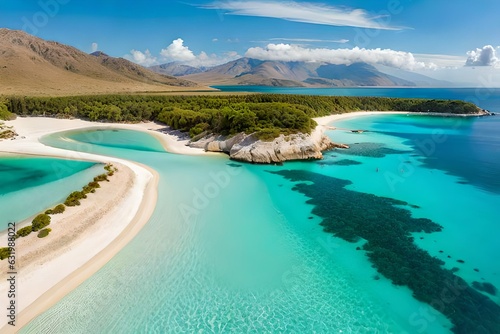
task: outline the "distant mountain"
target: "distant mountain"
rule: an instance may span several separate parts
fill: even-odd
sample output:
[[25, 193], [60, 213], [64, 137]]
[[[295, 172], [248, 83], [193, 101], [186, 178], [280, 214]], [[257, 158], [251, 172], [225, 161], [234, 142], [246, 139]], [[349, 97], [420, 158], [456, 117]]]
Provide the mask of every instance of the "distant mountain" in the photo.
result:
[[191, 87], [196, 85], [191, 82], [173, 77], [157, 73], [136, 64], [123, 58], [117, 58], [111, 57], [102, 52], [94, 52], [92, 55], [98, 59], [103, 66], [118, 74], [126, 77], [130, 79], [153, 84], [159, 84], [175, 86]]
[[179, 77], [192, 74], [200, 73], [207, 69], [203, 68], [199, 68], [187, 65], [180, 64], [177, 62], [173, 62], [149, 67], [149, 69], [157, 73], [165, 75]]
[[[374, 66], [364, 63], [356, 63], [349, 65], [337, 65], [326, 63], [288, 62], [259, 60], [250, 58], [241, 58], [234, 61], [208, 69], [200, 73], [185, 75], [184, 78], [200, 83], [211, 85], [217, 84], [236, 85], [295, 86], [329, 87], [356, 86], [404, 86], [409, 87], [418, 85], [413, 80], [397, 76], [397, 69], [393, 74], [380, 71]], [[415, 78], [419, 79], [419, 83], [424, 82], [425, 77], [431, 83], [433, 79], [422, 76], [416, 74]], [[409, 72], [401, 71], [408, 77]]]
[[102, 52], [97, 52], [90, 55], [70, 46], [56, 42], [46, 41], [23, 32], [0, 28], [0, 94], [54, 95], [153, 91], [165, 91], [180, 90], [198, 85], [193, 82], [159, 74], [121, 58], [110, 57]]
[[456, 85], [452, 82], [441, 80], [437, 80], [424, 75], [404, 70], [386, 66], [382, 65], [375, 65], [375, 68], [380, 72], [400, 78], [414, 83], [418, 86], [429, 87], [448, 87]]

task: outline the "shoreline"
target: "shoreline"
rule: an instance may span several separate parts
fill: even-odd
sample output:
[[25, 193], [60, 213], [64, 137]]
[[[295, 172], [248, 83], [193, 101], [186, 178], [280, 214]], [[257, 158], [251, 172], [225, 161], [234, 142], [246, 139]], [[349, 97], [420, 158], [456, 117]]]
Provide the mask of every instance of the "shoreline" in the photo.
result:
[[[114, 198], [117, 202], [116, 206], [92, 224], [101, 226], [87, 234], [88, 230], [92, 230], [93, 226], [76, 235], [70, 231], [64, 234], [72, 240], [55, 250], [64, 249], [68, 251], [54, 256], [42, 256], [28, 264], [27, 269], [19, 271], [18, 265], [17, 284], [16, 309], [16, 328], [7, 324], [8, 318], [4, 317], [0, 324], [0, 331], [7, 333], [15, 332], [56, 303], [101, 268], [133, 238], [149, 220], [156, 207], [159, 176], [156, 171], [147, 166], [121, 159], [93, 154], [66, 150], [45, 146], [38, 141], [42, 136], [63, 131], [97, 127], [93, 123], [77, 120], [59, 120], [44, 118], [31, 118], [5, 122], [15, 127], [19, 135], [17, 139], [0, 141], [0, 156], [29, 155], [81, 160], [103, 163], [113, 163], [119, 166], [120, 171], [110, 179], [112, 184], [114, 178], [127, 169], [130, 176], [129, 181], [133, 183], [126, 192], [123, 198]], [[184, 147], [171, 138], [164, 138], [157, 134], [166, 150], [177, 145], [176, 151], [185, 154], [204, 154], [195, 149]], [[139, 125], [105, 124], [109, 128], [122, 128], [147, 132], [153, 134], [159, 125], [152, 123], [144, 123]], [[0, 300], [7, 306], [7, 282], [0, 282]], [[96, 204], [90, 196], [82, 203], [82, 207]], [[45, 239], [33, 240], [35, 243], [50, 239], [50, 235]], [[0, 236], [6, 242], [6, 230]], [[41, 243], [36, 245], [35, 250], [43, 247]], [[20, 253], [16, 249], [16, 261]], [[18, 226], [25, 225], [23, 220]], [[94, 195], [99, 195], [99, 188]], [[154, 127], [148, 131], [147, 127]], [[96, 251], [89, 252], [89, 248]], [[51, 234], [56, 234], [55, 229]], [[55, 225], [57, 229], [62, 227]], [[59, 217], [53, 216], [54, 220]]]
[[[99, 252], [66, 276], [41, 293], [37, 298], [20, 312], [18, 312], [15, 329], [8, 325], [0, 328], [1, 333], [13, 333], [17, 332], [16, 328], [22, 328], [34, 319], [49, 309], [98, 271], [105, 265], [133, 239], [148, 222], [156, 206], [157, 190], [159, 179], [157, 172], [143, 165], [141, 167], [146, 168], [152, 173], [153, 177], [149, 182], [144, 192], [145, 194], [144, 199], [141, 204], [141, 208], [136, 213], [132, 221], [128, 223], [118, 236], [115, 238]], [[91, 235], [86, 237], [90, 239]]]
[[318, 126], [328, 126], [331, 122], [347, 119], [353, 118], [361, 116], [380, 115], [395, 115], [399, 114], [401, 115], [406, 114], [412, 116], [425, 116], [448, 117], [482, 117], [487, 115], [485, 114], [464, 114], [442, 113], [436, 113], [428, 112], [422, 113], [418, 112], [396, 111], [356, 111], [352, 112], [344, 113], [314, 118], [312, 119], [317, 122]]

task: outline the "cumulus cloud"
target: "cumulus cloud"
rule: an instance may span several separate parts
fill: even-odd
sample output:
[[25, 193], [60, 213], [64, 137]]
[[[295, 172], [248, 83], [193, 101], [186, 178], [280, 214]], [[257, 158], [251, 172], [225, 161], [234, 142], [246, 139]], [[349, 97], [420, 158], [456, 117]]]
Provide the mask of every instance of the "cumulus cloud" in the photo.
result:
[[218, 65], [237, 59], [241, 57], [238, 53], [233, 51], [220, 54], [222, 55], [208, 54], [203, 51], [196, 55], [189, 49], [189, 47], [184, 45], [184, 42], [180, 37], [172, 42], [169, 46], [161, 50], [160, 55], [157, 57], [152, 55], [149, 49], [143, 52], [135, 49], [131, 50], [129, 54], [125, 55], [124, 58], [143, 66], [147, 67], [160, 64], [160, 63], [175, 62], [196, 67], [209, 67]]
[[160, 54], [165, 60], [174, 61], [178, 61], [185, 62], [195, 60], [196, 57], [190, 49], [186, 46], [184, 46], [184, 42], [180, 37], [171, 43], [167, 48], [161, 50]]
[[171, 43], [167, 48], [161, 50], [160, 54], [162, 61], [171, 62], [177, 62], [179, 63], [197, 67], [207, 67], [219, 65], [236, 59], [240, 57], [236, 52], [226, 52], [221, 55], [211, 54], [210, 55], [203, 51], [196, 55], [189, 49], [189, 47], [184, 45], [184, 42], [180, 37]]
[[130, 51], [130, 54], [124, 56], [124, 58], [131, 61], [143, 66], [147, 67], [152, 66], [158, 64], [157, 58], [153, 56], [149, 50], [145, 50], [145, 52], [142, 52], [134, 49]]
[[496, 66], [494, 67], [500, 66], [500, 61], [497, 57], [496, 50], [493, 46], [487, 45], [482, 48], [478, 48], [474, 50], [467, 52], [467, 58], [465, 66]]
[[351, 9], [343, 7], [338, 7], [315, 3], [290, 1], [251, 0], [253, 1], [232, 0], [230, 1], [216, 1], [200, 8], [213, 9], [220, 11], [227, 11], [227, 14], [234, 15], [274, 18], [303, 23], [337, 26], [344, 26], [375, 29], [392, 30], [401, 30], [404, 28], [398, 27], [392, 27], [382, 23], [379, 16], [370, 16], [364, 9]]
[[390, 50], [392, 49], [366, 49], [356, 47], [352, 49], [346, 49], [306, 48], [297, 45], [283, 44], [268, 44], [266, 48], [256, 47], [248, 49], [245, 56], [264, 60], [289, 61], [322, 62], [326, 62], [339, 65], [341, 64], [348, 65], [358, 62], [363, 62], [371, 64], [378, 64], [407, 70], [428, 69], [434, 69], [438, 66], [432, 63], [426, 63], [417, 61], [412, 53]]
[[91, 52], [95, 52], [98, 51], [98, 44], [94, 42], [93, 44], [92, 42], [91, 48]]

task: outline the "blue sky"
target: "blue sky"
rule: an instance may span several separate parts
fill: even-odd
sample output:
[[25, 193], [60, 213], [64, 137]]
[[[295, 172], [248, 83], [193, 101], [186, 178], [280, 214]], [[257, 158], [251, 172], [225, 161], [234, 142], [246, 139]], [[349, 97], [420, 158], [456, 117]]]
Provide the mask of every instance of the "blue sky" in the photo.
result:
[[[496, 57], [500, 43], [500, 3], [496, 0], [481, 0], [473, 2], [469, 0], [387, 0], [313, 1], [230, 0], [212, 1], [196, 0], [174, 1], [145, 0], [141, 1], [95, 0], [0, 0], [0, 27], [22, 29], [39, 37], [71, 45], [87, 52], [98, 49], [113, 56], [125, 57], [143, 65], [148, 65], [176, 60], [197, 65], [212, 65], [246, 55], [268, 59], [287, 60], [325, 61], [331, 58], [338, 62], [368, 60], [408, 70], [432, 72], [434, 76], [457, 76], [466, 79], [480, 72], [497, 77], [500, 63]], [[468, 57], [470, 66], [464, 69]]]

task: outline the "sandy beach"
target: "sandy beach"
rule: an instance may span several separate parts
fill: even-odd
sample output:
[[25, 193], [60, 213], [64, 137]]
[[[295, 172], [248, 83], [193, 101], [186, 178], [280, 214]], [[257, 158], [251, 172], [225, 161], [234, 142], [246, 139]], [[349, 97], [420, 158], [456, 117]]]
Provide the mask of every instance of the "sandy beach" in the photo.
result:
[[[187, 141], [180, 141], [177, 137], [159, 132], [164, 126], [153, 123], [127, 124], [92, 123], [80, 120], [61, 120], [49, 118], [19, 118], [13, 121], [4, 122], [9, 126], [13, 126], [19, 136], [13, 140], [0, 141], [0, 154], [7, 155], [16, 154], [46, 156], [91, 161], [103, 163], [112, 163], [118, 170], [108, 183], [104, 181], [94, 195], [90, 194], [79, 207], [69, 208], [62, 214], [52, 216], [51, 234], [43, 239], [37, 238], [36, 233], [16, 241], [17, 297], [17, 312], [16, 327], [7, 325], [8, 317], [2, 317], [0, 324], [2, 333], [13, 333], [50, 307], [102, 267], [132, 239], [148, 221], [155, 208], [157, 197], [158, 174], [149, 167], [121, 159], [80, 152], [69, 151], [46, 146], [38, 142], [42, 136], [56, 132], [93, 127], [106, 128], [120, 128], [147, 132], [159, 139], [168, 152], [193, 155], [206, 154], [203, 150], [196, 149], [185, 146]], [[7, 296], [8, 286], [6, 281], [7, 261], [1, 261], [2, 272], [0, 284], [0, 302], [3, 306], [8, 304]], [[8, 235], [4, 232], [0, 234], [1, 245], [6, 246]], [[17, 224], [17, 229], [30, 224], [32, 219]]]
[[403, 111], [355, 111], [357, 112], [352, 112], [340, 114], [335, 114], [323, 117], [313, 118], [318, 124], [318, 126], [327, 126], [332, 123], [336, 121], [353, 118], [361, 116], [377, 115], [400, 114], [406, 114], [420, 116], [427, 116], [450, 117], [474, 117], [483, 116], [485, 115], [473, 114], [463, 114], [441, 113], [435, 113], [429, 112], [423, 113], [419, 113]]

